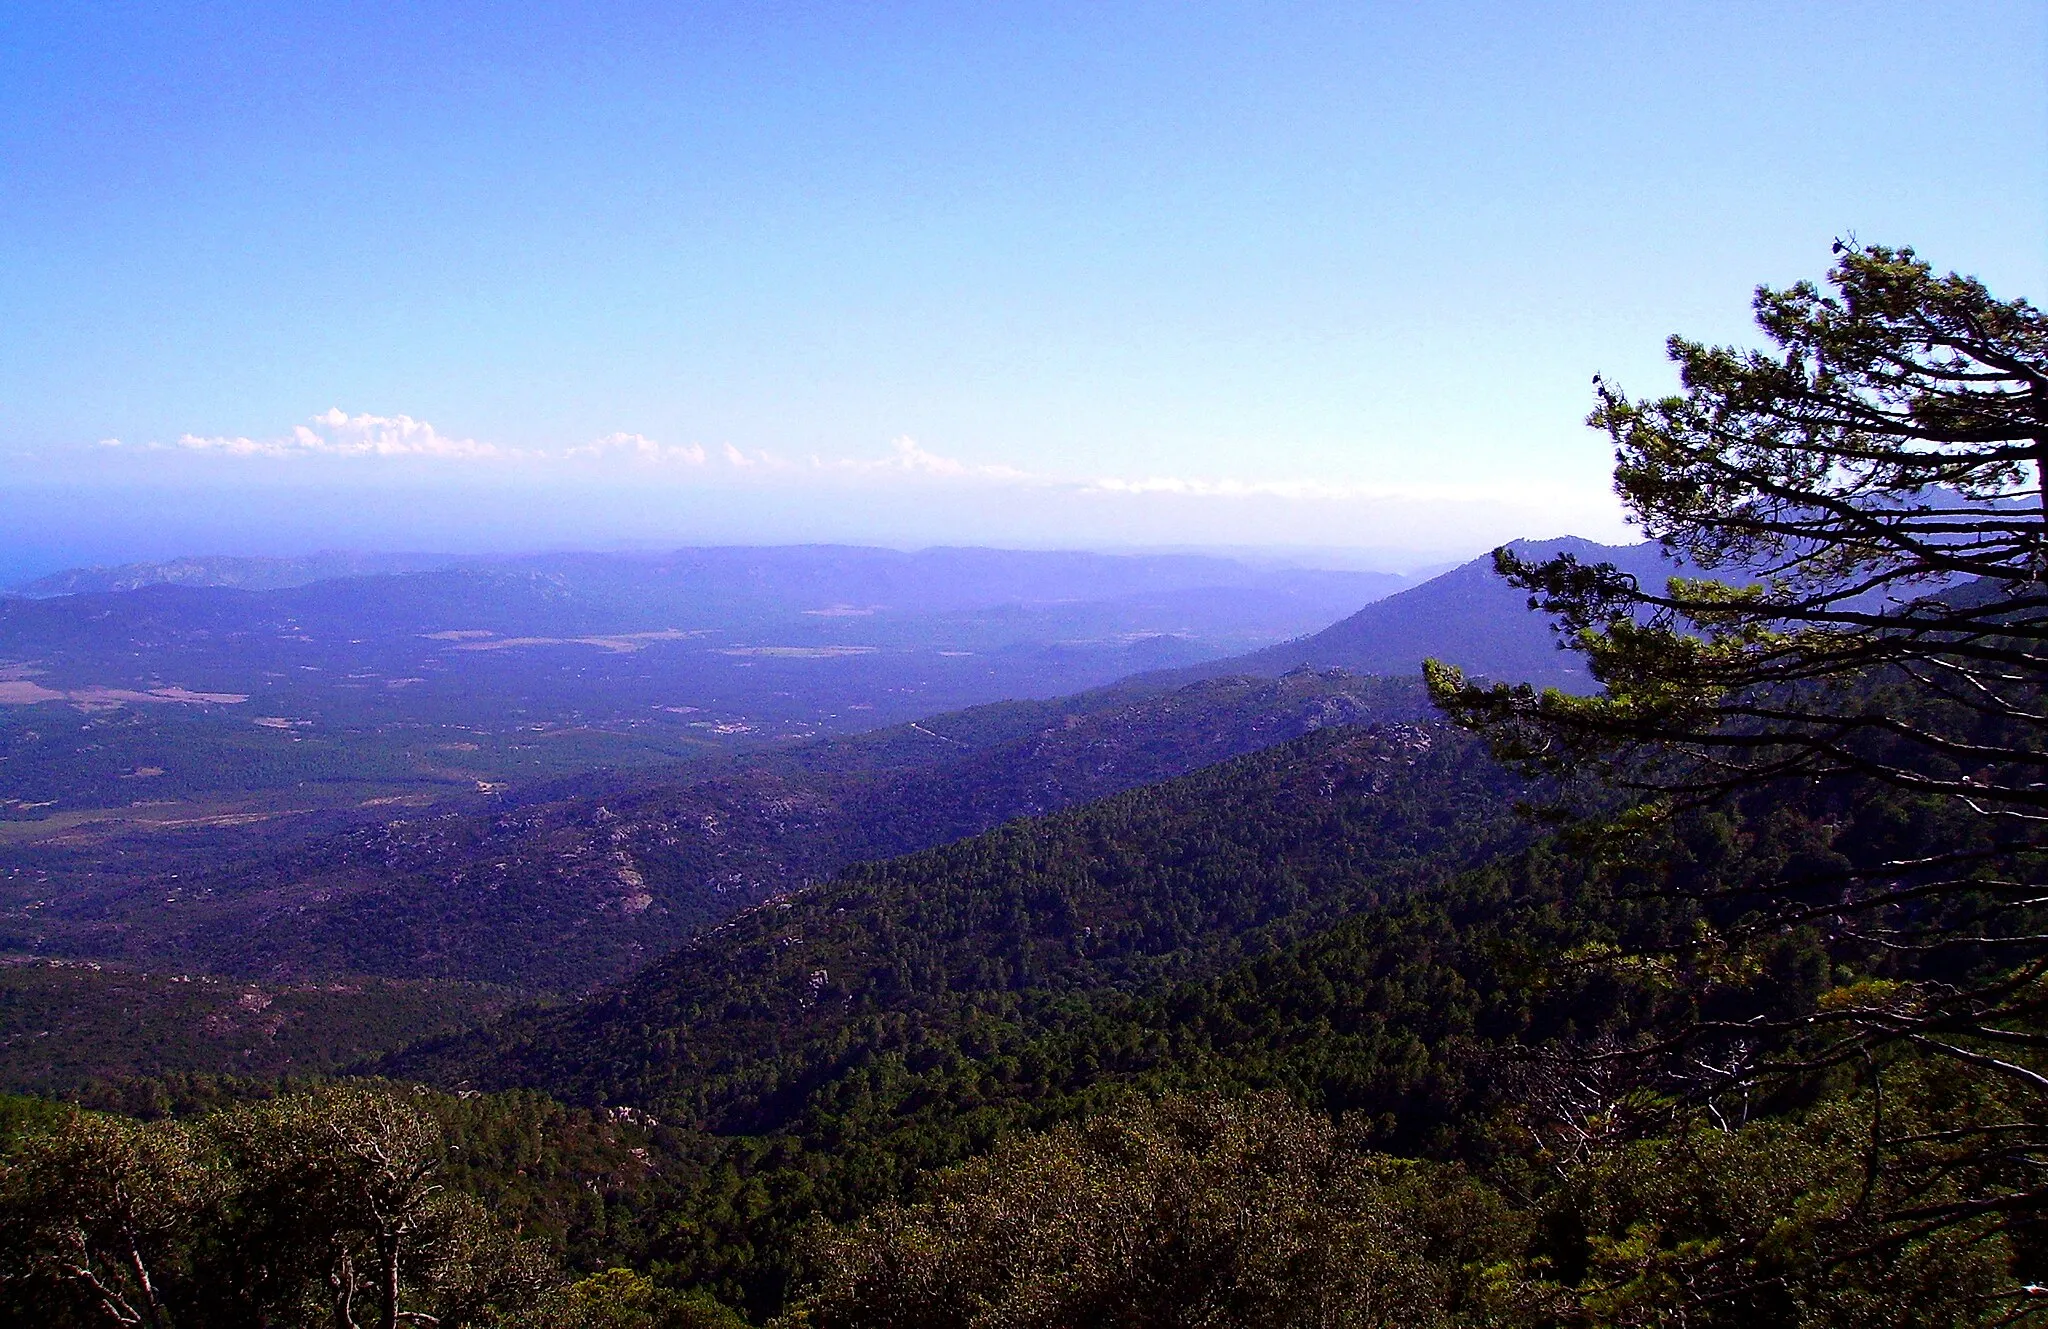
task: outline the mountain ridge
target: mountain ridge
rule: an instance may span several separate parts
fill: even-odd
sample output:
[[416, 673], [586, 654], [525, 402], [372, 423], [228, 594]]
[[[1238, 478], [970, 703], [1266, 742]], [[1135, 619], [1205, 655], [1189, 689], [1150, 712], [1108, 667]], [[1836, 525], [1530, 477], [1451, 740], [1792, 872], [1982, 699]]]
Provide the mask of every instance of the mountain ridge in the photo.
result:
[[[1360, 674], [1418, 675], [1424, 658], [1440, 658], [1464, 668], [1472, 676], [1586, 693], [1596, 686], [1581, 664], [1557, 639], [1546, 616], [1528, 606], [1526, 594], [1497, 577], [1489, 554], [1379, 599], [1318, 632], [1241, 655], [1208, 661], [1165, 672], [1172, 677], [1197, 678], [1239, 673], [1270, 678], [1294, 669], [1340, 668]], [[1654, 542], [1614, 547], [1578, 537], [1511, 541], [1507, 547], [1529, 557], [1571, 553], [1590, 563], [1610, 563], [1645, 580], [1682, 573], [1685, 566], [1666, 557]]]

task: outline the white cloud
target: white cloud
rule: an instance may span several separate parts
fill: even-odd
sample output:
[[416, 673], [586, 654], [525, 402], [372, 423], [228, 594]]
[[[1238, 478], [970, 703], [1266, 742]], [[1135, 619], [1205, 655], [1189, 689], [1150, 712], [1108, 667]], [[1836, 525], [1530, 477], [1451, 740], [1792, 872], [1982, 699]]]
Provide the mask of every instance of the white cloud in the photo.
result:
[[[349, 414], [335, 407], [282, 436], [263, 438], [184, 435], [170, 451], [206, 452], [233, 457], [433, 458], [476, 463], [515, 463], [526, 470], [577, 463], [630, 467], [643, 476], [741, 486], [942, 486], [963, 491], [1027, 491], [1066, 507], [1068, 499], [1091, 499], [1134, 521], [1143, 513], [1183, 522], [1245, 521], [1296, 522], [1386, 520], [1389, 512], [1453, 511], [1487, 507], [1537, 514], [1529, 519], [1545, 526], [1552, 514], [1569, 525], [1607, 519], [1608, 495], [1475, 477], [1464, 485], [1408, 486], [1311, 479], [1252, 479], [1171, 475], [1085, 477], [1026, 470], [1000, 463], [973, 462], [932, 451], [910, 436], [898, 436], [879, 456], [812, 456], [802, 463], [765, 450], [744, 450], [734, 444], [667, 444], [640, 432], [617, 431], [577, 445], [548, 449], [520, 449], [443, 434], [428, 422], [404, 415]], [[126, 448], [118, 439], [103, 439], [99, 446], [133, 455], [164, 450], [157, 444]]]
[[895, 473], [959, 479], [978, 479], [1017, 483], [1046, 483], [1046, 479], [1009, 466], [997, 464], [971, 464], [927, 451], [914, 439], [906, 435], [895, 439], [888, 454], [880, 458], [862, 459], [845, 458], [837, 459], [812, 458], [813, 469], [859, 473]]
[[751, 454], [746, 453], [729, 443], [723, 445], [722, 454], [727, 465], [737, 470], [750, 471], [779, 471], [788, 469], [788, 463], [764, 450]]
[[570, 447], [563, 452], [565, 457], [588, 457], [623, 456], [642, 461], [678, 463], [694, 466], [704, 466], [709, 456], [702, 444], [666, 445], [643, 434], [616, 432], [583, 445]]
[[188, 450], [217, 452], [235, 456], [423, 456], [465, 459], [499, 458], [516, 454], [497, 445], [443, 435], [429, 423], [406, 416], [349, 415], [335, 407], [281, 437], [260, 439], [237, 436], [181, 435], [177, 445]]
[[[639, 432], [618, 431], [561, 450], [520, 449], [443, 434], [432, 423], [405, 415], [349, 414], [335, 407], [282, 435], [269, 437], [185, 434], [176, 441], [179, 449], [238, 457], [279, 458], [306, 456], [382, 458], [427, 457], [466, 460], [624, 460], [717, 469], [740, 475], [796, 474], [801, 468], [819, 476], [914, 476], [945, 480], [1056, 485], [1072, 483], [999, 464], [975, 464], [929, 451], [908, 435], [895, 439], [886, 453], [875, 457], [811, 457], [805, 468], [766, 450], [746, 451], [729, 442], [709, 450], [702, 443], [668, 444]], [[107, 439], [101, 446], [120, 447], [119, 440]]]

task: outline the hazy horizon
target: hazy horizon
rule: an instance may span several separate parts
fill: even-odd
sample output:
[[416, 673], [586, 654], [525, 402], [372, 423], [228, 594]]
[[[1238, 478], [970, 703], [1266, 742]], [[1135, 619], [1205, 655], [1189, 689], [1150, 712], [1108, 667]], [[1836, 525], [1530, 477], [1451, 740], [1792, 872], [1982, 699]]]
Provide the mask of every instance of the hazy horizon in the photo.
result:
[[0, 577], [173, 555], [809, 542], [1091, 548], [1168, 546], [1377, 550], [1444, 563], [1524, 535], [1630, 539], [1609, 486], [1610, 447], [1583, 426], [1596, 371], [1640, 396], [1671, 390], [1666, 335], [1748, 344], [1753, 287], [1820, 277], [1835, 237], [1908, 245], [2013, 297], [2044, 288], [2048, 198], [2036, 134], [2048, 115], [2048, 10], [1992, 0], [1953, 6], [1393, 6], [611, 6], [10, 6], [0, 31], [0, 318], [13, 334], [0, 366]]
[[[1129, 544], [1032, 544], [956, 541], [893, 541], [877, 539], [693, 540], [622, 539], [607, 543], [574, 541], [433, 546], [361, 545], [266, 541], [211, 546], [138, 543], [78, 543], [79, 556], [69, 557], [51, 545], [21, 554], [0, 550], [0, 594], [64, 573], [162, 565], [191, 560], [308, 561], [324, 557], [347, 557], [488, 562], [563, 555], [657, 556], [689, 549], [739, 548], [776, 549], [809, 548], [875, 549], [914, 554], [948, 550], [977, 550], [1024, 553], [1075, 553], [1137, 558], [1186, 556], [1231, 561], [1252, 567], [1382, 573], [1420, 581], [1482, 555], [1486, 549], [1420, 550], [1369, 546]], [[1521, 538], [1540, 540], [1572, 534], [1561, 531]]]

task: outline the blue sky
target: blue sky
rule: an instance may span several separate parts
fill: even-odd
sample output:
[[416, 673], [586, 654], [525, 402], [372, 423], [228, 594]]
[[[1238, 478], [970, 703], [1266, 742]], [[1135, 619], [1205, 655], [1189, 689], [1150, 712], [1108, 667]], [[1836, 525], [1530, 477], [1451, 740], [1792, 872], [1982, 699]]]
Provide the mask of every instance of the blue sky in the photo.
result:
[[1606, 447], [1581, 426], [1596, 369], [1637, 391], [1665, 388], [1664, 335], [1746, 340], [1750, 288], [1820, 274], [1835, 235], [1901, 244], [2038, 300], [2048, 259], [2048, 6], [2027, 4], [1295, 5], [15, 5], [0, 12], [0, 521], [0, 571], [86, 559], [337, 546], [434, 548], [805, 539], [1076, 545], [1259, 545], [1461, 554], [1517, 534], [1621, 533], [1606, 488]]

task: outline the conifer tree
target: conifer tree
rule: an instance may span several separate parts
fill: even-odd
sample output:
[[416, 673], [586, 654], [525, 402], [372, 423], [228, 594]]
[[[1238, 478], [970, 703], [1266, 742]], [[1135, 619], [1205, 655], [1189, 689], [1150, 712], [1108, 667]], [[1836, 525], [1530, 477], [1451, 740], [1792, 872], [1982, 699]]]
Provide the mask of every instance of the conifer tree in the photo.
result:
[[[1874, 1138], [1872, 1163], [1972, 1181], [1968, 1197], [1898, 1201], [1899, 1232], [1994, 1214], [2025, 1227], [2048, 1207], [2048, 929], [2042, 925], [2048, 820], [2048, 317], [2024, 300], [1999, 300], [1974, 278], [1938, 274], [1911, 250], [1837, 244], [1827, 283], [1758, 290], [1754, 312], [1773, 349], [1749, 351], [1670, 339], [1682, 391], [1643, 401], [1598, 378], [1591, 420], [1615, 446], [1615, 486], [1632, 519], [1675, 560], [1664, 586], [1566, 556], [1538, 562], [1496, 550], [1497, 570], [1555, 617], [1565, 645], [1584, 654], [1603, 691], [1592, 697], [1470, 681], [1443, 661], [1424, 667], [1437, 704], [1525, 767], [1596, 774], [1642, 798], [1620, 825], [1641, 829], [1688, 810], [1741, 808], [1730, 826], [1756, 828], [1787, 807], [1804, 808], [1810, 847], [1703, 891], [1699, 985], [1730, 984], [1774, 937], [1817, 937], [1834, 983], [1808, 1010], [1715, 1019], [1707, 1006], [1659, 1046], [1721, 1086], [1838, 1067], [1876, 1078], [1889, 1059], [1921, 1058], [1997, 1086], [1997, 1106], [1906, 1139]], [[1847, 827], [1888, 819], [1898, 831], [1887, 845], [1857, 842]]]

